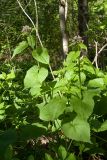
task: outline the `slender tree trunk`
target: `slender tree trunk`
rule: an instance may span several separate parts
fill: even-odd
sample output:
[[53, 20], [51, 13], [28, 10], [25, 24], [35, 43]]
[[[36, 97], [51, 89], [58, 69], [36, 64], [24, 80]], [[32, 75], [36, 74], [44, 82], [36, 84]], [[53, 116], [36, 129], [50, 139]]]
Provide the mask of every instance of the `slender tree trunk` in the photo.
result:
[[62, 45], [63, 57], [65, 58], [68, 52], [68, 36], [66, 30], [66, 23], [67, 17], [68, 5], [67, 0], [60, 0], [59, 9], [60, 24], [61, 33], [62, 37]]
[[88, 0], [78, 0], [78, 23], [79, 27], [78, 25], [79, 29], [79, 33], [80, 37], [82, 37], [84, 43], [88, 48], [88, 40], [87, 33], [86, 33], [88, 29], [88, 19], [89, 21], [88, 14]]

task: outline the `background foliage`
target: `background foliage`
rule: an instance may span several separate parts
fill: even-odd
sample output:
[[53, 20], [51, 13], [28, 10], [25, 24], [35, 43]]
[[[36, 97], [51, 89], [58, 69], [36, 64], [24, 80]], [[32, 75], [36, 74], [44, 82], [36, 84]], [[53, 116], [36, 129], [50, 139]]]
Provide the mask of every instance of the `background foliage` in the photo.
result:
[[[105, 160], [107, 156], [107, 74], [106, 67], [107, 63], [106, 52], [107, 21], [106, 23], [107, 13], [107, 4], [106, 0], [90, 0], [88, 3], [89, 8], [88, 12], [89, 16], [89, 21], [86, 33], [88, 37], [88, 46], [85, 46], [79, 36], [78, 23], [78, 4], [77, 0], [73, 1], [68, 0], [68, 17], [66, 27], [69, 37], [69, 53], [64, 60], [62, 54], [59, 12], [59, 2], [55, 0], [37, 0], [37, 15], [35, 12], [34, 1], [28, 1], [26, 0], [20, 1], [25, 10], [36, 24], [38, 19], [38, 29], [40, 37], [44, 47], [41, 47], [37, 38], [35, 30], [27, 17], [25, 16], [17, 2], [12, 0], [0, 0], [0, 7], [1, 12], [0, 19], [0, 98], [0, 159], [9, 160], [31, 160], [35, 159], [44, 160], [83, 160], [88, 159], [92, 160], [99, 159]], [[81, 56], [82, 53], [88, 51], [88, 56]]]

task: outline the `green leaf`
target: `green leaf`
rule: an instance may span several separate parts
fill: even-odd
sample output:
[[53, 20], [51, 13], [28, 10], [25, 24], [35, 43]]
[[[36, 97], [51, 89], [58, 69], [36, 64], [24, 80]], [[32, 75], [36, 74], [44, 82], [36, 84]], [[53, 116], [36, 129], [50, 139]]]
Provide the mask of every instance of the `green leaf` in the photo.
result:
[[86, 76], [82, 71], [80, 74], [81, 79], [81, 83], [84, 83], [85, 79], [86, 81]]
[[12, 58], [21, 53], [28, 47], [28, 43], [25, 41], [20, 42], [19, 44], [15, 49], [13, 53], [13, 54]]
[[30, 34], [27, 38], [28, 44], [33, 50], [35, 46], [35, 40], [33, 36], [31, 35]]
[[38, 69], [39, 71], [38, 65], [37, 67], [36, 65], [32, 67], [28, 70], [26, 75], [24, 79], [24, 84], [25, 88], [32, 88], [30, 87], [39, 86], [37, 85], [41, 86], [41, 82], [37, 80], [39, 79], [37, 78], [38, 76]]
[[16, 143], [17, 138], [17, 134], [15, 130], [11, 129], [8, 130], [7, 130], [4, 132], [0, 133], [0, 156], [2, 156], [5, 152], [7, 148], [9, 145], [14, 143], [15, 141]]
[[59, 97], [56, 97], [49, 101], [49, 103], [43, 107], [39, 108], [40, 110], [40, 119], [46, 121], [53, 121], [58, 118], [61, 114], [63, 114], [64, 111], [66, 107], [66, 99], [67, 98], [63, 97], [62, 98], [58, 96]]
[[6, 150], [5, 153], [4, 158], [5, 156], [5, 160], [12, 160], [13, 154], [13, 149], [11, 145], [9, 145]]
[[103, 78], [95, 78], [97, 79], [90, 80], [88, 84], [88, 87], [93, 88], [102, 88], [104, 86], [104, 82]]
[[107, 120], [105, 121], [101, 124], [101, 126], [98, 130], [98, 132], [106, 131], [107, 129]]
[[29, 155], [27, 159], [28, 160], [34, 160], [34, 156], [33, 155]]
[[58, 154], [62, 160], [64, 160], [65, 159], [67, 155], [67, 150], [66, 152], [65, 146], [64, 148], [61, 144], [58, 149]]
[[12, 68], [11, 73], [8, 74], [6, 78], [6, 80], [14, 79], [15, 78], [15, 74], [13, 69]]
[[0, 73], [0, 79], [5, 80], [6, 78], [6, 73], [4, 72], [3, 71], [1, 75]]
[[0, 120], [3, 120], [5, 117], [5, 108], [4, 103], [3, 101], [0, 105]]
[[71, 139], [78, 141], [86, 142], [90, 142], [90, 127], [88, 122], [84, 120], [79, 117], [76, 117], [73, 121], [67, 122], [63, 124], [62, 125], [62, 131], [64, 132], [65, 136], [66, 136]]
[[48, 70], [45, 68], [41, 67], [39, 70], [38, 75], [38, 79], [41, 83], [45, 80], [48, 75]]
[[107, 96], [102, 96], [101, 99], [98, 99], [95, 104], [94, 111], [94, 113], [101, 116], [102, 115], [103, 115], [107, 114]]
[[41, 93], [41, 85], [39, 85], [37, 86], [35, 88], [35, 86], [30, 89], [30, 92], [32, 96], [39, 96]]
[[80, 51], [73, 51], [68, 54], [65, 62], [64, 65], [69, 66], [67, 65], [71, 65], [71, 63], [77, 61], [78, 57], [79, 59]]
[[4, 102], [3, 102], [1, 103], [0, 104], [0, 110], [4, 109]]
[[54, 160], [52, 158], [49, 154], [45, 153], [45, 160]]
[[36, 95], [34, 94], [38, 95], [39, 94], [41, 89], [40, 88], [42, 84], [42, 83], [46, 78], [48, 75], [48, 70], [46, 68], [40, 67], [39, 67], [35, 65], [35, 66], [32, 67], [28, 70], [26, 75], [24, 79], [24, 84], [25, 88], [30, 88], [31, 90], [30, 91], [32, 95]]
[[83, 99], [80, 98], [75, 96], [71, 97], [71, 106], [72, 106], [74, 111], [82, 118], [84, 119], [88, 119], [91, 114], [92, 114], [94, 106], [94, 101], [91, 94], [90, 95], [90, 91], [89, 93], [88, 91], [83, 94]]
[[46, 133], [46, 129], [42, 127], [39, 127], [35, 125], [26, 125], [22, 126], [18, 129], [20, 130], [19, 135], [20, 140], [25, 141], [23, 140], [27, 140], [33, 138], [37, 138]]
[[45, 64], [49, 64], [49, 57], [48, 52], [46, 48], [38, 48], [32, 52], [32, 54], [33, 58], [37, 60], [37, 61], [42, 63]]
[[84, 49], [87, 50], [86, 44], [85, 46], [83, 43], [79, 43], [79, 45], [80, 49]]
[[74, 154], [72, 153], [64, 160], [76, 160], [76, 158]]

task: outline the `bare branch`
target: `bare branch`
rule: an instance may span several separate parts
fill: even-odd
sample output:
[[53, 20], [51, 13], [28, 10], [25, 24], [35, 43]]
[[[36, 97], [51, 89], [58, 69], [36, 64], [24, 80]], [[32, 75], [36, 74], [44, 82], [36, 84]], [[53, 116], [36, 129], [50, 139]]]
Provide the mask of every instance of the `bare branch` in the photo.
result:
[[[98, 63], [97, 65], [98, 57], [104, 49], [105, 47], [106, 49], [107, 45], [106, 43], [98, 52], [98, 45], [97, 47], [96, 45], [96, 54], [92, 63], [93, 65], [95, 62], [97, 69], [98, 67]], [[99, 42], [94, 42], [96, 43], [98, 44], [97, 45], [99, 44], [98, 43]]]
[[27, 14], [25, 10], [22, 6], [19, 0], [17, 0], [18, 3], [23, 12], [27, 17], [29, 19], [33, 26], [36, 31], [38, 39], [40, 43], [41, 47], [43, 47], [43, 45], [39, 35], [37, 31], [37, 29], [33, 21], [29, 15]]

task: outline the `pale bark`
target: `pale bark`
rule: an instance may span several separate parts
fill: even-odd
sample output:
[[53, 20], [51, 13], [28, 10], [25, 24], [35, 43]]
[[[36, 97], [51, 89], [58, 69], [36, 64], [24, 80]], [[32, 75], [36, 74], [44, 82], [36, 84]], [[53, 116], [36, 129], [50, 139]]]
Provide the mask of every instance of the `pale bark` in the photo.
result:
[[67, 17], [68, 5], [67, 0], [60, 0], [59, 9], [60, 24], [61, 33], [62, 37], [62, 50], [64, 58], [65, 58], [68, 52], [68, 36], [66, 30], [66, 25]]

